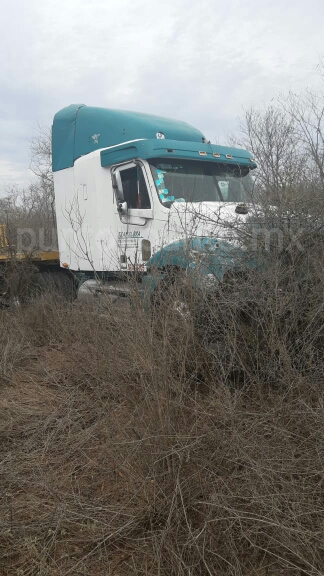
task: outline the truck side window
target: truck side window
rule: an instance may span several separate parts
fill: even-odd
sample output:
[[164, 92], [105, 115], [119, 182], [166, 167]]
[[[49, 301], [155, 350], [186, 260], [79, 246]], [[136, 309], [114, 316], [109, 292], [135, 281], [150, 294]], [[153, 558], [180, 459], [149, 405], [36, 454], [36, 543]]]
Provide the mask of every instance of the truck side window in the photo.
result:
[[124, 199], [127, 204], [128, 208], [137, 208], [137, 200], [138, 196], [137, 185], [137, 167], [124, 170], [121, 170], [120, 174], [121, 174], [122, 185], [123, 187]]
[[144, 209], [151, 208], [149, 196], [143, 172], [140, 167], [134, 167], [120, 171], [123, 189], [124, 199], [129, 209], [138, 209], [136, 208]]
[[151, 208], [150, 200], [142, 168], [138, 167], [138, 182], [139, 200], [139, 204], [140, 202], [139, 208], [143, 209], [147, 209]]

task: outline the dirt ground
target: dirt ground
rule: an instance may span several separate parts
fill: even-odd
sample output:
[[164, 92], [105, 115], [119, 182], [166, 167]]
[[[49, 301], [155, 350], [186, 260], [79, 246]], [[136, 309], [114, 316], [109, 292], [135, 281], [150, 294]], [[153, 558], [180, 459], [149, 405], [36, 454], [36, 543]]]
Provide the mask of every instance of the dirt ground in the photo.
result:
[[191, 576], [213, 574], [272, 576], [319, 576], [324, 571], [323, 525], [323, 448], [324, 444], [322, 383], [286, 368], [285, 383], [276, 388], [256, 382], [245, 385], [223, 385], [228, 347], [220, 365], [201, 345], [189, 324], [171, 314], [154, 320], [141, 310], [121, 299], [115, 306], [68, 305], [43, 300], [15, 311], [1, 311], [0, 416], [0, 576], [134, 575]]

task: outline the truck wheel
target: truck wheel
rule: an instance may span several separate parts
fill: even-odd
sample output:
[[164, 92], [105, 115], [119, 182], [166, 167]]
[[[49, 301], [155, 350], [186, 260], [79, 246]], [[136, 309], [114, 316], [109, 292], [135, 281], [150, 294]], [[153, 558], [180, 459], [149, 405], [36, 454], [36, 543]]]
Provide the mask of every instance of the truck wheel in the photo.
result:
[[157, 311], [166, 312], [185, 321], [189, 321], [192, 317], [192, 292], [190, 284], [189, 285], [183, 271], [179, 271], [166, 275], [160, 282], [156, 288], [152, 298], [152, 310]]
[[47, 271], [33, 273], [27, 286], [22, 286], [19, 293], [15, 299], [17, 304], [26, 303], [36, 299], [41, 296], [46, 294], [56, 296], [60, 301], [71, 302], [75, 299], [75, 287], [72, 279], [67, 274], [56, 271], [51, 272]]
[[50, 289], [60, 297], [63, 301], [68, 302], [72, 302], [76, 297], [76, 292], [75, 285], [72, 278], [68, 274], [58, 271], [51, 273], [49, 272], [45, 273], [49, 275], [48, 282], [51, 288]]
[[15, 290], [10, 290], [10, 300], [14, 305], [19, 306], [27, 303], [37, 298], [46, 291], [47, 284], [46, 279], [45, 273], [39, 272], [36, 272], [28, 274], [21, 274], [18, 282], [14, 289]]

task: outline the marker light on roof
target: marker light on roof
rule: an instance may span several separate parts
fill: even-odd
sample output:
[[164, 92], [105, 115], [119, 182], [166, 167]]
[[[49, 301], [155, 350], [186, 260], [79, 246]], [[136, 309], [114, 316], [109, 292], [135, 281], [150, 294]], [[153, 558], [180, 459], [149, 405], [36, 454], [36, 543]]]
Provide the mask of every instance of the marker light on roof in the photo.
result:
[[201, 156], [205, 156], [208, 154], [204, 151], [199, 151], [199, 155]]
[[163, 133], [159, 132], [156, 133], [156, 138], [159, 139], [165, 139], [165, 137]]
[[228, 159], [232, 159], [232, 155], [228, 154], [226, 154], [226, 158]]
[[220, 154], [218, 153], [213, 153], [213, 155], [215, 158], [219, 158], [220, 156]]
[[250, 163], [251, 162], [255, 162], [256, 161], [252, 158], [249, 158]]

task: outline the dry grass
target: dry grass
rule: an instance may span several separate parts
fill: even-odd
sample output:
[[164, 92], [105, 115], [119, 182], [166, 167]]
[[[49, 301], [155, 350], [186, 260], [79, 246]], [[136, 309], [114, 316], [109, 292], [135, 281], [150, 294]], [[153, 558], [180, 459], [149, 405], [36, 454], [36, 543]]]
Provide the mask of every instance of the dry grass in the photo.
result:
[[137, 305], [124, 304], [103, 314], [89, 305], [59, 305], [55, 299], [40, 300], [27, 307], [2, 312], [1, 361], [1, 434], [0, 573], [6, 576], [128, 575], [193, 576], [199, 575], [318, 576], [324, 573], [323, 472], [324, 420], [323, 397], [322, 284], [299, 285], [290, 275], [289, 289], [284, 290], [286, 270], [274, 265], [271, 274], [262, 274], [220, 289], [214, 298], [193, 299], [191, 317], [185, 318], [164, 302], [152, 316]]

